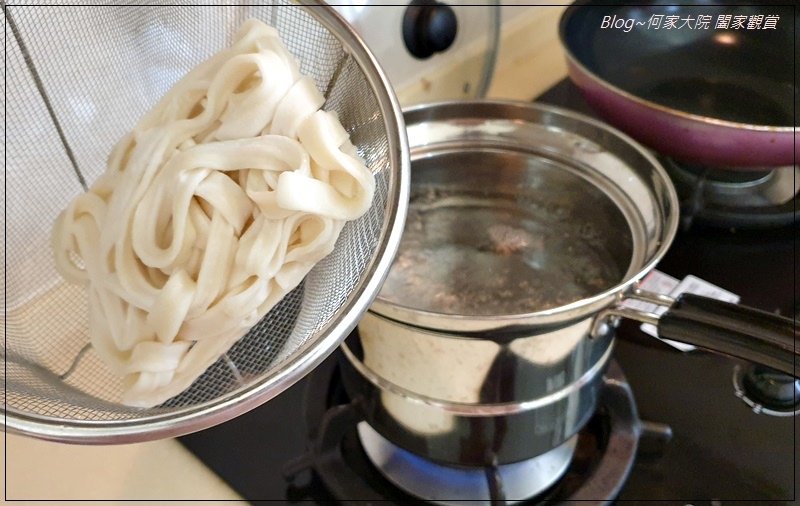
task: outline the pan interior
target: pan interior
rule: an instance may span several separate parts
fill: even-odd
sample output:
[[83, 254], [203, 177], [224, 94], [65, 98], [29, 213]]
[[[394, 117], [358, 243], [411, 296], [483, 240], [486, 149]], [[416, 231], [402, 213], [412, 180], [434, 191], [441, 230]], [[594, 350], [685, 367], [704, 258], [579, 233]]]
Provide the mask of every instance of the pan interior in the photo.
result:
[[[796, 98], [794, 42], [794, 26], [797, 18], [791, 6], [772, 6], [766, 9], [761, 4], [731, 6], [729, 2], [710, 1], [703, 5], [665, 6], [657, 2], [651, 5], [611, 5], [607, 2], [591, 1], [569, 11], [562, 29], [562, 36], [568, 49], [582, 65], [597, 76], [620, 89], [646, 100], [672, 109], [701, 116], [751, 125], [782, 127], [797, 125], [793, 111]], [[715, 21], [721, 17], [764, 20], [767, 14], [777, 20], [775, 29], [729, 29], [715, 28]], [[657, 29], [650, 25], [654, 20], [670, 18], [695, 21], [703, 17], [713, 20], [708, 29]], [[603, 22], [614, 19], [620, 24], [635, 21], [644, 24], [616, 29], [604, 28]]]
[[565, 162], [505, 149], [482, 149], [463, 151], [439, 151], [412, 161], [412, 186], [409, 212], [399, 252], [380, 295], [384, 301], [416, 310], [449, 315], [490, 316], [525, 314], [565, 305], [599, 293], [621, 282], [629, 269], [633, 253], [632, 232], [623, 212], [603, 190]]

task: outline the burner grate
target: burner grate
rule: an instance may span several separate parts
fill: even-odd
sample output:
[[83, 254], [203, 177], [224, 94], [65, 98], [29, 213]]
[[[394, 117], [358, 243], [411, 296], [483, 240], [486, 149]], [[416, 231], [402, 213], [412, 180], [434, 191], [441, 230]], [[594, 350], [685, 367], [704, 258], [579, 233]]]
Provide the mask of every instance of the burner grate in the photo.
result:
[[718, 227], [761, 228], [783, 227], [795, 222], [794, 212], [800, 184], [800, 169], [796, 167], [767, 168], [759, 171], [739, 171], [715, 169], [682, 164], [665, 157], [659, 157], [675, 185], [681, 201], [681, 217], [684, 230], [688, 230], [695, 221]]
[[[362, 421], [359, 413], [358, 400], [348, 401], [339, 385], [338, 370], [335, 365], [314, 372], [307, 387], [306, 404], [306, 420], [309, 428], [310, 444], [306, 454], [287, 464], [284, 470], [286, 478], [291, 480], [306, 470], [312, 470], [315, 478], [305, 487], [292, 487], [289, 495], [294, 499], [335, 500], [342, 504], [363, 504], [364, 500], [392, 504], [427, 504], [395, 487], [371, 462], [361, 443], [356, 426]], [[632, 393], [620, 368], [612, 362], [606, 375], [597, 412], [577, 436], [573, 458], [561, 479], [534, 499], [528, 500], [523, 504], [538, 504], [552, 501], [579, 500], [597, 504], [607, 504], [616, 497], [628, 476], [637, 450], [642, 424], [638, 417]], [[495, 485], [495, 497], [475, 498], [487, 504], [505, 504], [499, 492], [507, 488], [501, 483]], [[323, 485], [330, 497], [320, 497], [319, 484]], [[326, 390], [329, 395], [318, 395]]]

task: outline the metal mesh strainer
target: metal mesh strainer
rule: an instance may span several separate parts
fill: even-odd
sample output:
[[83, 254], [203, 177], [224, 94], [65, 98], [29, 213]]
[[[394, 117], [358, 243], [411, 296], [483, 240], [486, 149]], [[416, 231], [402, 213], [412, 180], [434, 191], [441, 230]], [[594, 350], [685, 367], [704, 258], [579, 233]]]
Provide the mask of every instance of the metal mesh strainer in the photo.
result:
[[[7, 42], [5, 151], [6, 165], [4, 280], [4, 394], [8, 429], [48, 439], [88, 443], [128, 442], [183, 434], [227, 420], [274, 397], [315, 366], [343, 339], [375, 296], [394, 256], [402, 229], [408, 190], [407, 146], [400, 110], [384, 75], [358, 37], [327, 5], [282, 3], [269, 6], [130, 6], [33, 6], [11, 1], [4, 3]], [[70, 200], [103, 172], [110, 147], [187, 71], [226, 45], [240, 24], [252, 16], [273, 25], [326, 97], [325, 110], [336, 110], [352, 141], [377, 178], [376, 196], [368, 214], [344, 227], [334, 252], [314, 268], [303, 282], [185, 392], [156, 408], [141, 410], [116, 404], [121, 386], [86, 344], [87, 309], [83, 288], [65, 283], [55, 270], [49, 242], [53, 221]]]

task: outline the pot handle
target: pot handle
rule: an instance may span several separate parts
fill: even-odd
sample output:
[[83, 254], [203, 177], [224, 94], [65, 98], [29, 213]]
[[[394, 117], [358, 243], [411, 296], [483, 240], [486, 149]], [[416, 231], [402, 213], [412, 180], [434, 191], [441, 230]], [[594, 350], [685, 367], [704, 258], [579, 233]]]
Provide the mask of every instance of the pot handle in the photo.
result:
[[596, 320], [592, 335], [603, 334], [602, 328], [608, 317], [625, 317], [657, 326], [659, 337], [693, 345], [760, 364], [796, 377], [800, 374], [800, 350], [797, 346], [798, 333], [791, 319], [756, 309], [688, 293], [681, 294], [677, 299], [636, 289], [628, 297], [668, 307], [665, 313], [658, 315], [625, 307], [610, 308], [601, 312]]

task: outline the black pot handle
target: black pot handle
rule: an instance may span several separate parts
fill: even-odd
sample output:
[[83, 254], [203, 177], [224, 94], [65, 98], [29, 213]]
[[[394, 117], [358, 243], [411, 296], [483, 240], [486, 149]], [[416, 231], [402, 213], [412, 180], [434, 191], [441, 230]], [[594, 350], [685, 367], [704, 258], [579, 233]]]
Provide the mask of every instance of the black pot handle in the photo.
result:
[[797, 347], [797, 334], [791, 319], [755, 309], [692, 294], [686, 293], [679, 296], [658, 321], [658, 332], [660, 337], [697, 346], [761, 364], [796, 377], [800, 371], [800, 356]]
[[684, 293], [675, 299], [636, 289], [629, 297], [660, 305], [668, 305], [667, 311], [660, 316], [624, 307], [608, 309], [599, 315], [593, 334], [602, 333], [602, 324], [609, 316], [619, 316], [657, 325], [659, 337], [684, 343], [743, 359], [766, 366], [795, 377], [800, 376], [800, 351], [796, 326], [793, 320], [774, 314], [689, 293]]

